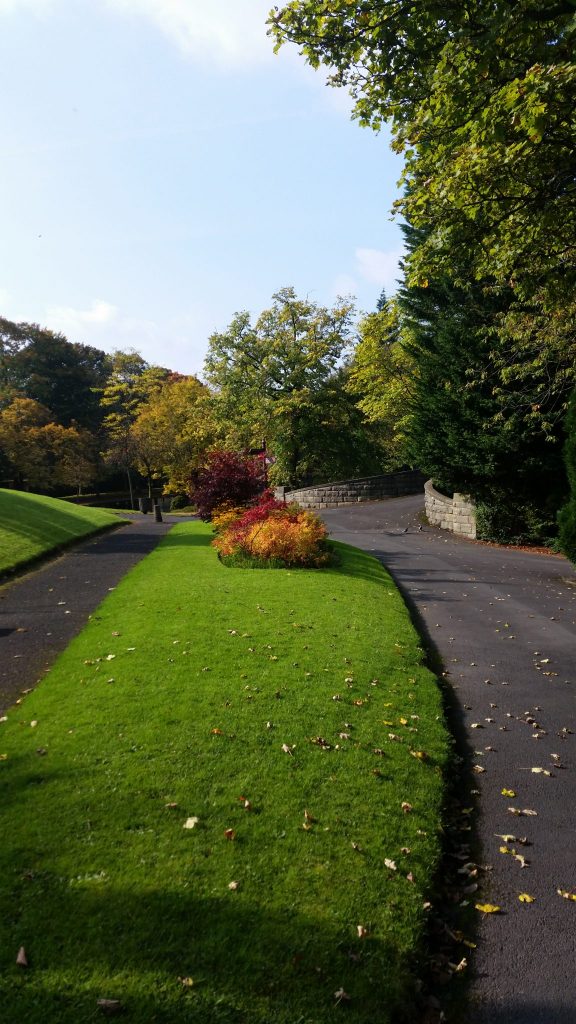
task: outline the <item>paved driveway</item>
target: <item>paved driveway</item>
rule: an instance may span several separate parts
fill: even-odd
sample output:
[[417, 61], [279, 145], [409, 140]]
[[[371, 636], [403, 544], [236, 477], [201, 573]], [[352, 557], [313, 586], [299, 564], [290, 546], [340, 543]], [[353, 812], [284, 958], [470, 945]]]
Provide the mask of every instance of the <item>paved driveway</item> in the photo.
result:
[[[419, 496], [322, 511], [333, 537], [372, 552], [387, 566], [410, 604], [425, 636], [440, 656], [457, 699], [475, 764], [485, 770], [474, 775], [473, 788], [479, 790], [479, 824], [483, 863], [493, 866], [484, 876], [482, 899], [501, 906], [502, 914], [486, 916], [480, 923], [470, 1024], [576, 1024], [576, 903], [558, 895], [557, 890], [576, 891], [576, 572], [564, 558], [503, 549], [463, 540], [431, 527], [418, 527], [424, 499]], [[525, 869], [513, 856], [499, 853], [502, 845], [513, 847], [529, 861]], [[529, 845], [506, 844], [498, 835], [526, 837]], [[532, 905], [518, 901], [520, 892], [536, 897]], [[514, 815], [508, 808], [537, 811], [536, 815]], [[502, 788], [515, 790], [515, 797], [502, 796]]]

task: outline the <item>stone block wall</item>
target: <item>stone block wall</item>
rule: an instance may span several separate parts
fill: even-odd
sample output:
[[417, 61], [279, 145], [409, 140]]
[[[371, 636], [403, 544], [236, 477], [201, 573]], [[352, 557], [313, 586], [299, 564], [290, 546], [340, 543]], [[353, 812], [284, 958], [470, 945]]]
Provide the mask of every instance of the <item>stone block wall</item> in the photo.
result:
[[285, 497], [286, 501], [295, 501], [304, 508], [327, 508], [418, 493], [422, 492], [425, 478], [418, 470], [410, 470], [353, 480], [341, 481], [288, 491], [278, 487], [276, 491], [277, 497]]
[[425, 509], [428, 520], [431, 524], [472, 539], [476, 539], [476, 529], [475, 508], [469, 497], [456, 492], [451, 499], [434, 489], [431, 479], [424, 484], [425, 500]]

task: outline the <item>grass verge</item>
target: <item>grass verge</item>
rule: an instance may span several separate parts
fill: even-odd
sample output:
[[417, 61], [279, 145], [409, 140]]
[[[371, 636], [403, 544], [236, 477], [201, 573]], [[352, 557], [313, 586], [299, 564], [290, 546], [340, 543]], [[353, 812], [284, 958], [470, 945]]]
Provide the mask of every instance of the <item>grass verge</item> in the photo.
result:
[[[99, 1018], [97, 999], [119, 999], [130, 1021], [267, 1024], [320, 1024], [345, 1019], [363, 1024], [413, 1018], [413, 970], [425, 922], [424, 902], [439, 860], [443, 773], [449, 749], [435, 677], [424, 667], [418, 641], [401, 598], [381, 565], [363, 552], [339, 544], [340, 566], [325, 570], [248, 572], [224, 567], [209, 546], [210, 528], [196, 522], [179, 525], [110, 595], [35, 692], [25, 697], [0, 727], [1, 845], [0, 856], [0, 1000], [6, 1020], [40, 1024], [82, 1024]], [[22, 945], [31, 965], [25, 970], [14, 963]]]
[[63, 548], [81, 537], [118, 525], [118, 517], [99, 509], [74, 505], [62, 500], [39, 495], [0, 488], [0, 576], [24, 566], [51, 552]]

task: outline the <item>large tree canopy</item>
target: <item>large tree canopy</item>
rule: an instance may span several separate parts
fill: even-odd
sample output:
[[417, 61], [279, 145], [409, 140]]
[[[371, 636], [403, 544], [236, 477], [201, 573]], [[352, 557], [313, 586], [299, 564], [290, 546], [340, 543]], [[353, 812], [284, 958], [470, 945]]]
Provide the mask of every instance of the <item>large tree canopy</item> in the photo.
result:
[[273, 473], [281, 483], [296, 484], [313, 472], [316, 454], [322, 447], [322, 435], [326, 422], [326, 396], [340, 359], [350, 342], [353, 307], [349, 301], [339, 300], [331, 310], [297, 298], [293, 288], [284, 288], [274, 295], [272, 308], [262, 312], [253, 326], [248, 312], [237, 313], [226, 332], [211, 335], [205, 366], [205, 377], [216, 390], [215, 400], [219, 418], [227, 423], [230, 441], [246, 448], [266, 437], [277, 460]]
[[104, 385], [110, 370], [109, 357], [102, 351], [93, 347], [68, 341], [64, 336], [34, 324], [17, 323], [0, 318], [0, 404], [5, 404], [17, 396], [25, 396], [48, 408], [57, 422], [69, 427], [74, 422], [93, 430], [99, 427], [102, 417], [96, 390]]
[[397, 206], [414, 226], [428, 225], [427, 239], [412, 255], [408, 269], [412, 283], [422, 283], [440, 271], [461, 284], [462, 265], [480, 279], [488, 274], [513, 287], [521, 299], [536, 299], [547, 312], [559, 308], [573, 292], [576, 276], [576, 172], [574, 153], [576, 126], [575, 4], [570, 0], [441, 0], [295, 0], [270, 14], [271, 32], [279, 45], [289, 40], [301, 45], [304, 56], [315, 68], [324, 63], [332, 69], [331, 83], [349, 87], [355, 100], [355, 114], [363, 124], [379, 128], [385, 120], [391, 125], [395, 148], [404, 153], [406, 193]]

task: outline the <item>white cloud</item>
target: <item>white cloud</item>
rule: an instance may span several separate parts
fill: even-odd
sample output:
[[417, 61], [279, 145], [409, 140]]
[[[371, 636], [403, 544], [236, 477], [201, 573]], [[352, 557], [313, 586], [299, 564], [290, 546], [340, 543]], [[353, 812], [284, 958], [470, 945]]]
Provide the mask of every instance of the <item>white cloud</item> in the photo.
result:
[[51, 328], [72, 336], [88, 327], [107, 324], [116, 318], [117, 310], [115, 306], [103, 300], [93, 300], [91, 308], [86, 310], [82, 310], [67, 306], [57, 306], [49, 307], [46, 314], [47, 325]]
[[271, 6], [269, 0], [179, 0], [105, 0], [107, 6], [118, 13], [144, 17], [155, 25], [185, 53], [205, 61], [215, 61], [220, 65], [237, 67], [269, 60], [274, 56], [272, 40], [267, 37], [266, 19]]
[[397, 282], [401, 275], [399, 262], [404, 256], [404, 250], [400, 248], [386, 251], [364, 248], [358, 248], [355, 253], [358, 273], [367, 281], [378, 285], [390, 294], [394, 293], [397, 289]]

